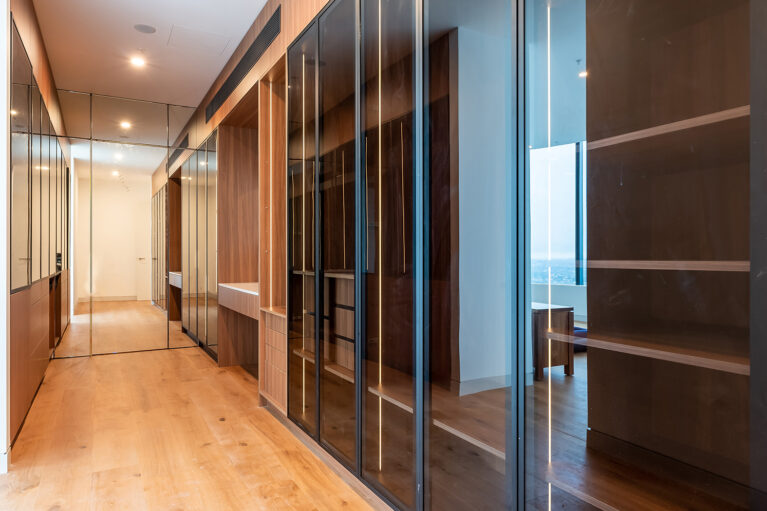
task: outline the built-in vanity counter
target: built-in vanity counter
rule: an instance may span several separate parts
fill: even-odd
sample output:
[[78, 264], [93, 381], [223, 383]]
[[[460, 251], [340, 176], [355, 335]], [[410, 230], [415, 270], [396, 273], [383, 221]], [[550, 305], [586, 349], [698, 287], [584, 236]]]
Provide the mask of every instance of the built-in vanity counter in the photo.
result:
[[169, 285], [173, 287], [181, 289], [183, 283], [182, 272], [168, 272]]
[[218, 299], [219, 306], [228, 308], [238, 313], [249, 317], [258, 321], [259, 311], [259, 285], [256, 281], [255, 283], [218, 283]]

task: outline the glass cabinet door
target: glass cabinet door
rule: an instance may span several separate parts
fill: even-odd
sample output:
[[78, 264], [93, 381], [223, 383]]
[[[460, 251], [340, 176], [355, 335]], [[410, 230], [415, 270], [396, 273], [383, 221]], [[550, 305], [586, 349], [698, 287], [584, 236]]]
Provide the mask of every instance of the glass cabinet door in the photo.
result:
[[315, 149], [317, 29], [316, 24], [308, 29], [299, 41], [290, 48], [288, 56], [289, 70], [288, 147], [289, 273], [288, 335], [288, 415], [312, 435], [316, 434], [317, 414], [314, 317], [315, 313], [315, 202], [314, 198], [315, 180]]
[[415, 500], [414, 383], [412, 217], [412, 155], [414, 3], [406, 0], [363, 0], [363, 62], [362, 105], [364, 137], [365, 213], [366, 252], [364, 256], [365, 328], [363, 399], [363, 474], [403, 508], [413, 508]]
[[319, 52], [322, 65], [319, 73], [320, 119], [320, 197], [321, 207], [322, 295], [320, 396], [320, 440], [339, 455], [351, 466], [356, 466], [355, 338], [354, 327], [354, 269], [355, 183], [354, 179], [355, 159], [355, 75], [355, 2], [351, 0], [336, 0], [319, 19]]

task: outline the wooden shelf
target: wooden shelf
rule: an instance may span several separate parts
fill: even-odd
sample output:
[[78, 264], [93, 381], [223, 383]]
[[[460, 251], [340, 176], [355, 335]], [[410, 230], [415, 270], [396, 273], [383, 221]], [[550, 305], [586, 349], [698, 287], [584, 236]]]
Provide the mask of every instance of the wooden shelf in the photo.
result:
[[271, 306], [269, 307], [261, 307], [261, 311], [265, 313], [278, 316], [283, 318], [287, 318], [287, 310], [286, 306]]
[[705, 126], [725, 121], [750, 116], [750, 105], [743, 106], [704, 115], [627, 133], [589, 142], [587, 144], [587, 149], [592, 150], [624, 143], [648, 138], [672, 133], [697, 127]]
[[666, 346], [655, 343], [611, 337], [594, 338], [590, 337], [586, 338], [556, 333], [550, 333], [548, 338], [552, 340], [579, 345], [637, 356], [704, 368], [746, 376], [750, 375], [750, 365], [749, 358], [745, 357], [715, 353], [708, 351], [688, 349], [672, 346]]
[[639, 270], [680, 271], [706, 271], [729, 272], [750, 272], [750, 261], [703, 261], [661, 260], [589, 260], [587, 264], [588, 269], [606, 269]]

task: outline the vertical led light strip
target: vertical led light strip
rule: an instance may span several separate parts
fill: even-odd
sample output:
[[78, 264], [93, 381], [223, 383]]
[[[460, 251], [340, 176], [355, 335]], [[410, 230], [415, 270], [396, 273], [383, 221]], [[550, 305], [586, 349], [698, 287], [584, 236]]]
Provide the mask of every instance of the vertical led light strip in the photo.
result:
[[401, 190], [402, 212], [402, 264], [403, 262], [402, 270], [403, 276], [406, 272], [406, 245], [405, 222], [405, 212], [404, 181], [404, 131], [403, 124], [401, 121], [401, 135], [400, 139], [401, 155]]
[[272, 107], [273, 103], [273, 82], [269, 81], [269, 86], [269, 191], [270, 195], [269, 212], [269, 302], [269, 306], [274, 305], [273, 294], [273, 216], [273, 204], [274, 206], [273, 192], [273, 111]]
[[[551, 337], [552, 327], [551, 296], [552, 291], [551, 268], [551, 158], [550, 150], [551, 146], [551, 7], [550, 2], [547, 6], [547, 149], [547, 236], [548, 280], [547, 286], [548, 298], [547, 345], [548, 373], [547, 398], [548, 412], [548, 469], [551, 470], [552, 456], [551, 428], [552, 424], [551, 388], [552, 382], [551, 353]], [[548, 509], [551, 510], [552, 500], [551, 493], [552, 489], [550, 481], [548, 487]]]
[[382, 208], [382, 38], [381, 34], [382, 28], [382, 0], [379, 0], [378, 5], [378, 232], [379, 236], [378, 247], [379, 284], [378, 288], [379, 328], [378, 356], [379, 362], [378, 387], [379, 393], [378, 399], [379, 403], [379, 458], [379, 471], [382, 471], [382, 357], [382, 344], [383, 340], [382, 331], [383, 318], [382, 317], [382, 284], [383, 270], [382, 229], [383, 225]]
[[305, 348], [306, 332], [306, 287], [305, 226], [306, 178], [306, 160], [305, 95], [305, 54], [302, 54], [302, 149], [302, 253], [302, 307], [303, 311], [302, 330], [302, 415], [305, 414], [306, 406], [306, 380], [305, 376], [306, 368]]
[[346, 261], [346, 219], [345, 196], [345, 152], [346, 151], [342, 150], [341, 155], [341, 173], [342, 195], [342, 214], [343, 218], [342, 223], [343, 254], [343, 267], [345, 270], [347, 266]]

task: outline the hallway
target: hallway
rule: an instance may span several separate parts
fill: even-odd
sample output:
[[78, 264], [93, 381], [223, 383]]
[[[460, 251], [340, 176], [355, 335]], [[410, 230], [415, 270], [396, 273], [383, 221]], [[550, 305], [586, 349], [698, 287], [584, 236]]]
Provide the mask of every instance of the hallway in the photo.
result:
[[266, 409], [259, 406], [256, 380], [239, 367], [220, 368], [201, 350], [193, 348], [57, 360], [52, 361], [16, 444], [10, 474], [0, 475], [0, 510], [100, 509], [163, 510], [338, 509], [370, 509], [366, 502]]

